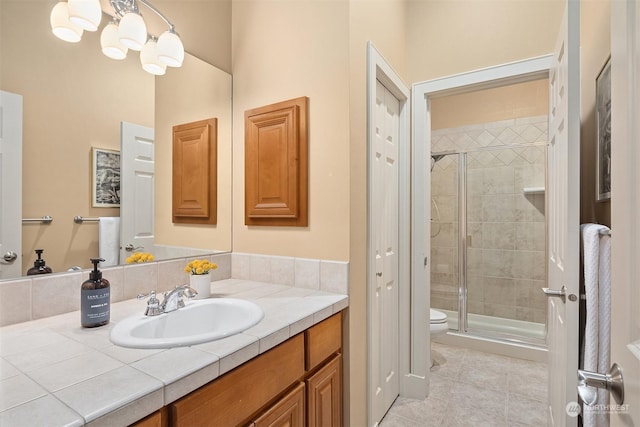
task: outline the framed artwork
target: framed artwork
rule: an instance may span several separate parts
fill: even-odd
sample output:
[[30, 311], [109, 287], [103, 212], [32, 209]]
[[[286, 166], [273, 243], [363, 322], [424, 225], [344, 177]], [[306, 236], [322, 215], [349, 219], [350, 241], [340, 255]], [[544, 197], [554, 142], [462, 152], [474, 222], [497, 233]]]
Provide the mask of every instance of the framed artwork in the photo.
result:
[[120, 207], [120, 152], [115, 150], [111, 150], [92, 147], [92, 207]]
[[596, 79], [596, 142], [597, 149], [596, 158], [596, 197], [598, 202], [606, 201], [610, 200], [611, 194], [611, 62], [609, 58], [600, 72]]

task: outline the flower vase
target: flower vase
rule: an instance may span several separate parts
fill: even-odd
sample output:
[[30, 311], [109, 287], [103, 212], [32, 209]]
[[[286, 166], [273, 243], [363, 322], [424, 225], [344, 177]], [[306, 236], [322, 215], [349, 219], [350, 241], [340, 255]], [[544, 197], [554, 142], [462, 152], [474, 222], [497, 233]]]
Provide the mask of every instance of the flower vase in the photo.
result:
[[210, 297], [211, 287], [211, 281], [210, 274], [206, 274], [196, 275], [190, 275], [190, 286], [198, 292], [195, 299], [204, 299]]

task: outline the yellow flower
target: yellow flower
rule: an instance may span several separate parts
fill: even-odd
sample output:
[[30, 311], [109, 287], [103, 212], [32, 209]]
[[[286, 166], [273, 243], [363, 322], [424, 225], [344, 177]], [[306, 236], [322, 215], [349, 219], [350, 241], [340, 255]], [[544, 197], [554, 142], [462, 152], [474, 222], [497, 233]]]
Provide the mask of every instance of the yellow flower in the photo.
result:
[[126, 258], [125, 262], [128, 264], [150, 262], [154, 260], [154, 256], [149, 253], [137, 252]]
[[185, 272], [194, 275], [199, 275], [208, 274], [212, 270], [217, 268], [217, 263], [212, 263], [207, 260], [193, 260], [188, 263], [184, 269]]

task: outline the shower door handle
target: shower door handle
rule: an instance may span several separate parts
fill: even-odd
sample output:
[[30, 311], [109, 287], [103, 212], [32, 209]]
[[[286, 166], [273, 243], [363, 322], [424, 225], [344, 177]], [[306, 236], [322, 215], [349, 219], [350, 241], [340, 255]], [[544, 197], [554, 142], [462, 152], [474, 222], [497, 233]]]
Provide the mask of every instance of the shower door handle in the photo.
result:
[[564, 303], [566, 300], [566, 287], [563, 285], [560, 290], [555, 290], [548, 288], [542, 288], [543, 293], [548, 297], [560, 297]]
[[573, 302], [577, 301], [577, 296], [573, 294], [571, 294], [567, 295], [566, 289], [565, 285], [563, 285], [560, 290], [555, 290], [548, 288], [542, 288], [542, 290], [548, 298], [549, 297], [558, 297], [562, 298], [563, 302], [566, 302], [566, 298]]

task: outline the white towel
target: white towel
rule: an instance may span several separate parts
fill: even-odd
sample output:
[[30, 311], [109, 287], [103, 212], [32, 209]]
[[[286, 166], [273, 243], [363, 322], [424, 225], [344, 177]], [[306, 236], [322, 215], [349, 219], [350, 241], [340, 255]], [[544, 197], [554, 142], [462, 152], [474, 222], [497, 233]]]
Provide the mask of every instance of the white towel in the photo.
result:
[[106, 260], [100, 264], [102, 267], [118, 265], [119, 263], [120, 241], [120, 217], [99, 217], [99, 257]]
[[[610, 298], [610, 274], [611, 270], [610, 261], [610, 237], [599, 232], [603, 230], [610, 230], [605, 226], [594, 224], [584, 224], [581, 226], [583, 247], [583, 262], [586, 303], [586, 322], [585, 326], [582, 369], [593, 372], [604, 373], [608, 372], [610, 361], [610, 319], [611, 315]], [[603, 411], [596, 411], [584, 404], [583, 423], [585, 427], [609, 425], [608, 414]], [[600, 405], [605, 405], [609, 403], [609, 394], [607, 390], [598, 390], [594, 388], [588, 389], [594, 396], [597, 392], [598, 397], [596, 403]]]

